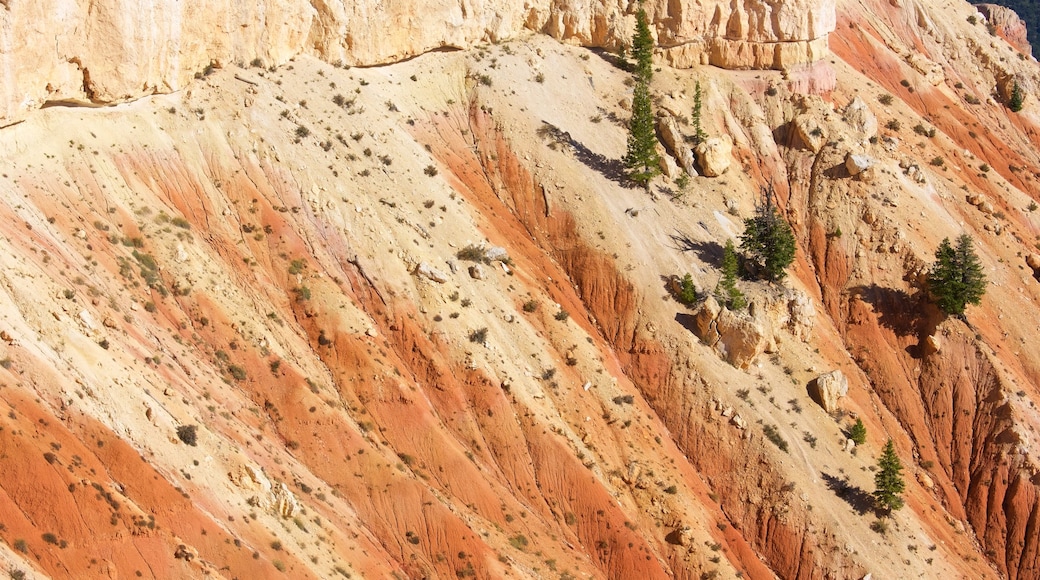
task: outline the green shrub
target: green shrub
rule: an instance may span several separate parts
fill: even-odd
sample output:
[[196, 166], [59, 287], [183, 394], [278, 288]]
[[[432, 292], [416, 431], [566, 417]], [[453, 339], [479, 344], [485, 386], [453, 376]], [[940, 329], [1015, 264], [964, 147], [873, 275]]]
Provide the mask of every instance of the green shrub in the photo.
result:
[[698, 295], [691, 275], [687, 273], [680, 279], [676, 299], [680, 302], [687, 305], [691, 305], [696, 303], [698, 299]]
[[866, 428], [861, 419], [857, 418], [856, 423], [849, 429], [848, 436], [857, 446], [863, 445], [866, 441], [867, 432]]
[[485, 327], [484, 327], [474, 330], [469, 334], [469, 338], [470, 342], [481, 344], [485, 344], [488, 333], [488, 329]]
[[786, 453], [789, 452], [789, 444], [779, 433], [775, 425], [764, 425], [763, 431], [767, 439], [768, 439], [780, 449]]
[[1023, 106], [1025, 96], [1020, 86], [1016, 81], [1013, 85], [1011, 93], [1008, 102], [1008, 108], [1013, 112], [1020, 112]]
[[523, 534], [519, 534], [508, 539], [511, 546], [518, 550], [522, 551], [526, 549], [529, 544], [528, 539]]
[[182, 425], [177, 428], [176, 432], [179, 439], [184, 443], [190, 446], [197, 446], [197, 426], [193, 425]]
[[242, 367], [235, 365], [229, 365], [227, 368], [228, 371], [235, 380], [242, 381], [246, 379], [247, 375], [246, 371]]

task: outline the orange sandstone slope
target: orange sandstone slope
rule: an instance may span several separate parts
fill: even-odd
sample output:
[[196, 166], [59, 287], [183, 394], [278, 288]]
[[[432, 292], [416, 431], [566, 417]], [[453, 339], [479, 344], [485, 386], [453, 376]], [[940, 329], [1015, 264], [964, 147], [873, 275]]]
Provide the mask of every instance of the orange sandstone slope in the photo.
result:
[[[462, 52], [439, 52], [381, 68], [343, 69], [303, 56], [275, 70], [229, 66], [182, 91], [106, 108], [50, 107], [0, 131], [0, 332], [0, 564], [30, 577], [681, 578], [1037, 577], [1035, 433], [1037, 283], [1028, 261], [1035, 239], [1036, 99], [1015, 115], [997, 103], [1008, 78], [1035, 83], [1036, 65], [968, 21], [967, 4], [840, 3], [832, 57], [810, 69], [781, 72], [662, 68], [653, 81], [658, 109], [688, 136], [696, 82], [704, 89], [703, 126], [708, 135], [733, 139], [732, 164], [721, 177], [655, 181], [650, 193], [618, 183], [625, 138], [626, 77], [601, 54], [534, 36]], [[689, 272], [703, 290], [715, 286], [720, 245], [735, 236], [766, 186], [772, 186], [799, 239], [799, 256], [786, 287], [741, 281], [758, 317], [726, 340], [733, 366], [690, 332], [698, 320], [669, 296], [668, 276]], [[961, 320], [942, 320], [920, 291], [920, 277], [940, 239], [973, 233], [991, 283], [985, 301]], [[890, 436], [907, 466], [907, 503], [880, 532], [869, 507], [874, 458]], [[851, 386], [829, 414], [807, 396], [810, 380], [839, 368]], [[849, 451], [843, 433], [854, 414], [869, 425], [867, 445]], [[867, 156], [870, 167], [852, 177], [849, 154]]]

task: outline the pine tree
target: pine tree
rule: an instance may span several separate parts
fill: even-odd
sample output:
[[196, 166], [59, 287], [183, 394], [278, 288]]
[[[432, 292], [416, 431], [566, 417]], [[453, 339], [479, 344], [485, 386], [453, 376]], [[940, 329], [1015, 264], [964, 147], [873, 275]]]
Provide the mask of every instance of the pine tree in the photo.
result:
[[904, 504], [901, 494], [905, 488], [905, 482], [900, 474], [903, 467], [894, 449], [893, 441], [889, 439], [878, 461], [878, 469], [875, 475], [875, 490], [873, 494], [875, 504], [878, 510], [888, 512], [902, 508]]
[[687, 273], [680, 281], [678, 296], [678, 300], [684, 304], [691, 305], [697, 302], [698, 296], [691, 274]]
[[1024, 98], [1024, 94], [1020, 86], [1017, 82], [1014, 82], [1008, 102], [1008, 108], [1013, 112], [1019, 112], [1023, 108]]
[[936, 261], [928, 275], [928, 288], [934, 296], [937, 304], [945, 313], [959, 316], [963, 315], [967, 304], [979, 304], [986, 288], [986, 279], [980, 262], [974, 251], [971, 237], [963, 233], [957, 240], [957, 246], [953, 247], [948, 238], [943, 240], [936, 252]]
[[693, 115], [694, 135], [695, 145], [704, 142], [707, 138], [707, 134], [703, 131], [701, 119], [702, 115], [702, 92], [700, 82], [697, 80], [695, 87], [694, 102], [692, 114]]
[[794, 261], [796, 244], [790, 225], [780, 216], [773, 204], [771, 197], [767, 196], [765, 202], [757, 207], [755, 216], [745, 220], [745, 231], [741, 236], [741, 248], [755, 263], [763, 278], [775, 282], [782, 280], [786, 275], [785, 269]]
[[644, 9], [640, 8], [637, 13], [636, 31], [633, 37], [631, 52], [634, 62], [634, 71], [637, 79], [649, 84], [653, 74], [653, 64], [652, 59], [654, 42], [650, 32], [647, 14]]
[[736, 285], [739, 266], [735, 247], [732, 241], [728, 239], [724, 249], [721, 267], [722, 274], [716, 294], [717, 300], [725, 305], [729, 310], [742, 310], [746, 305], [746, 300], [743, 294]]
[[857, 418], [856, 422], [849, 430], [849, 437], [857, 446], [865, 444], [867, 433], [866, 428], [861, 419]]
[[649, 187], [649, 181], [660, 173], [660, 157], [657, 151], [657, 139], [655, 131], [651, 100], [647, 83], [638, 79], [638, 74], [633, 94], [632, 111], [632, 116], [629, 123], [629, 132], [627, 146], [627, 152], [623, 162], [629, 171], [629, 178], [645, 187]]

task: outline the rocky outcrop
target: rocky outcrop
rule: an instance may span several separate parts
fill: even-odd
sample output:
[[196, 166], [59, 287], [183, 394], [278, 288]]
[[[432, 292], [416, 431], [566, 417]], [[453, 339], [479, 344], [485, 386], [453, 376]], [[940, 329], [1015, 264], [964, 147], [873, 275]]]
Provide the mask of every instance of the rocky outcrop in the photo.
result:
[[[766, 307], [766, 312], [774, 330], [785, 330], [795, 338], [803, 342], [809, 341], [815, 324], [816, 310], [812, 298], [804, 292], [796, 289], [785, 289], [782, 293], [767, 302]], [[781, 342], [781, 337], [775, 334], [774, 338], [777, 342]]]
[[241, 489], [253, 493], [246, 502], [250, 505], [259, 508], [273, 515], [285, 518], [291, 518], [299, 512], [301, 506], [293, 492], [282, 482], [272, 483], [268, 477], [259, 469], [248, 465], [242, 467], [238, 473], [229, 474], [229, 478]]
[[868, 155], [860, 154], [854, 154], [850, 152], [846, 155], [845, 162], [845, 167], [851, 176], [857, 176], [871, 168], [875, 162], [873, 158]]
[[703, 175], [710, 177], [718, 177], [727, 171], [732, 163], [732, 156], [733, 142], [731, 137], [725, 135], [721, 137], [712, 137], [697, 145], [695, 150], [698, 163]]
[[[329, 62], [350, 65], [371, 65], [395, 62], [438, 48], [463, 48], [487, 41], [498, 42], [518, 35], [525, 29], [543, 32], [563, 41], [614, 49], [630, 40], [635, 21], [626, 2], [498, 2], [461, 5], [444, 0], [417, 0], [397, 3], [289, 0], [237, 2], [226, 0], [192, 0], [176, 3], [149, 3], [130, 0], [102, 0], [88, 4], [62, 0], [50, 3], [13, 2], [0, 11], [0, 126], [48, 102], [109, 103], [179, 90], [214, 67], [283, 64], [297, 54], [310, 54]], [[686, 67], [703, 63], [730, 68], [779, 68], [813, 62], [827, 55], [827, 36], [835, 27], [834, 0], [803, 0], [775, 3], [760, 0], [666, 3], [662, 0], [646, 5], [666, 60], [674, 66]]]
[[683, 135], [675, 118], [671, 116], [663, 116], [658, 119], [657, 128], [661, 140], [669, 154], [675, 159], [675, 163], [683, 169], [689, 176], [697, 176], [696, 159], [692, 150], [686, 143]]
[[722, 358], [737, 368], [747, 369], [758, 355], [775, 349], [770, 320], [753, 302], [749, 307], [747, 313], [737, 313], [721, 307], [713, 297], [708, 297], [694, 313], [694, 332], [706, 344], [714, 348]]
[[702, 9], [708, 18], [691, 20], [661, 31], [659, 42], [664, 48], [665, 57], [673, 66], [685, 67], [695, 64], [708, 64], [728, 68], [782, 69], [819, 60], [828, 53], [827, 34], [835, 29], [834, 3], [830, 0], [813, 0], [775, 3], [756, 0], [743, 0], [738, 2], [710, 2], [699, 5], [680, 3], [680, 11]]
[[825, 124], [816, 115], [809, 113], [805, 113], [800, 115], [793, 120], [792, 124], [795, 134], [802, 145], [814, 153], [820, 150], [828, 140], [828, 135]]
[[868, 140], [877, 134], [878, 125], [876, 116], [860, 96], [855, 96], [843, 110], [842, 117], [846, 124], [855, 132], [855, 136], [862, 140]]
[[828, 373], [822, 374], [808, 384], [808, 390], [809, 396], [828, 413], [834, 413], [839, 410], [838, 399], [847, 395], [848, 389], [848, 380], [840, 370], [835, 370]]
[[993, 4], [978, 4], [974, 6], [985, 16], [988, 22], [994, 26], [996, 33], [1021, 52], [1027, 55], [1031, 55], [1031, 47], [1027, 37], [1027, 25], [1012, 8]]

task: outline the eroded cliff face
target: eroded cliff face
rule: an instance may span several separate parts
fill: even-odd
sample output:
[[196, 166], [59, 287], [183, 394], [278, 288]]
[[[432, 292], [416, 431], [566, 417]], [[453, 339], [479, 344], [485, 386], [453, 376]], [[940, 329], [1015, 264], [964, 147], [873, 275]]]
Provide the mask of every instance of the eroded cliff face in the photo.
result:
[[[281, 65], [297, 54], [310, 54], [330, 63], [367, 66], [399, 61], [434, 49], [471, 47], [480, 42], [499, 42], [529, 31], [545, 32], [560, 40], [612, 50], [630, 41], [635, 8], [627, 3], [591, 1], [522, 3], [509, 1], [466, 3], [430, 0], [411, 2], [309, 2], [301, 0], [234, 2], [215, 0], [192, 0], [187, 2], [83, 1], [69, 0], [49, 3], [8, 2], [0, 12], [0, 126], [50, 101], [73, 100], [107, 104], [182, 89], [197, 75], [217, 67], [255, 62], [266, 66]], [[730, 68], [778, 68], [813, 62], [826, 54], [826, 38], [834, 25], [834, 0], [802, 0], [778, 3], [750, 0], [737, 3], [684, 1], [645, 3], [670, 64], [685, 67], [703, 62]]]
[[[79, 60], [45, 70], [68, 81], [45, 98], [112, 100], [182, 89], [110, 107], [49, 106], [0, 131], [0, 523], [0, 567], [39, 577], [225, 577], [732, 578], [1031, 578], [1037, 575], [1037, 412], [1040, 343], [1035, 326], [1040, 256], [1034, 249], [1040, 167], [1036, 100], [1014, 115], [1000, 104], [1010, 83], [1036, 83], [1037, 67], [969, 17], [973, 7], [865, 0], [838, 4], [647, 4], [661, 50], [652, 90], [673, 157], [648, 193], [623, 180], [628, 75], [580, 44], [609, 47], [630, 34], [630, 8], [558, 3], [504, 17], [492, 7], [443, 7], [454, 34], [372, 35], [358, 23], [410, 17], [402, 7], [237, 6], [210, 41], [138, 25], [132, 6], [89, 8], [94, 24], [64, 28], [63, 42], [113, 40], [99, 55], [155, 42], [161, 62], [112, 70]], [[764, 189], [770, 189], [798, 237], [798, 259], [783, 287], [741, 280], [754, 307], [721, 351], [741, 347], [738, 369], [697, 338], [697, 314], [672, 298], [674, 276], [688, 273], [704, 293], [716, 285], [722, 244], [737, 237]], [[930, 304], [920, 282], [940, 239], [972, 232], [991, 286], [963, 321], [946, 319]], [[877, 532], [869, 498], [876, 453], [890, 437], [906, 467], [907, 504]], [[703, 90], [702, 129], [725, 144], [719, 176], [677, 180], [695, 129], [692, 115], [697, 85]], [[827, 413], [810, 398], [808, 384], [835, 369], [848, 379], [848, 396], [832, 395]], [[803, 70], [721, 70], [701, 63], [768, 68], [815, 59], [813, 43], [831, 30], [832, 57]], [[385, 62], [443, 46], [466, 46], [385, 66], [347, 69], [333, 62]], [[854, 417], [864, 419], [870, 436], [862, 447], [849, 447], [845, 432]], [[0, 17], [25, 29], [33, 8], [9, 1]], [[7, 54], [5, 74], [32, 79], [30, 67]], [[22, 79], [19, 100], [16, 117], [36, 106]], [[222, 66], [197, 79], [193, 74], [214, 60]]]

